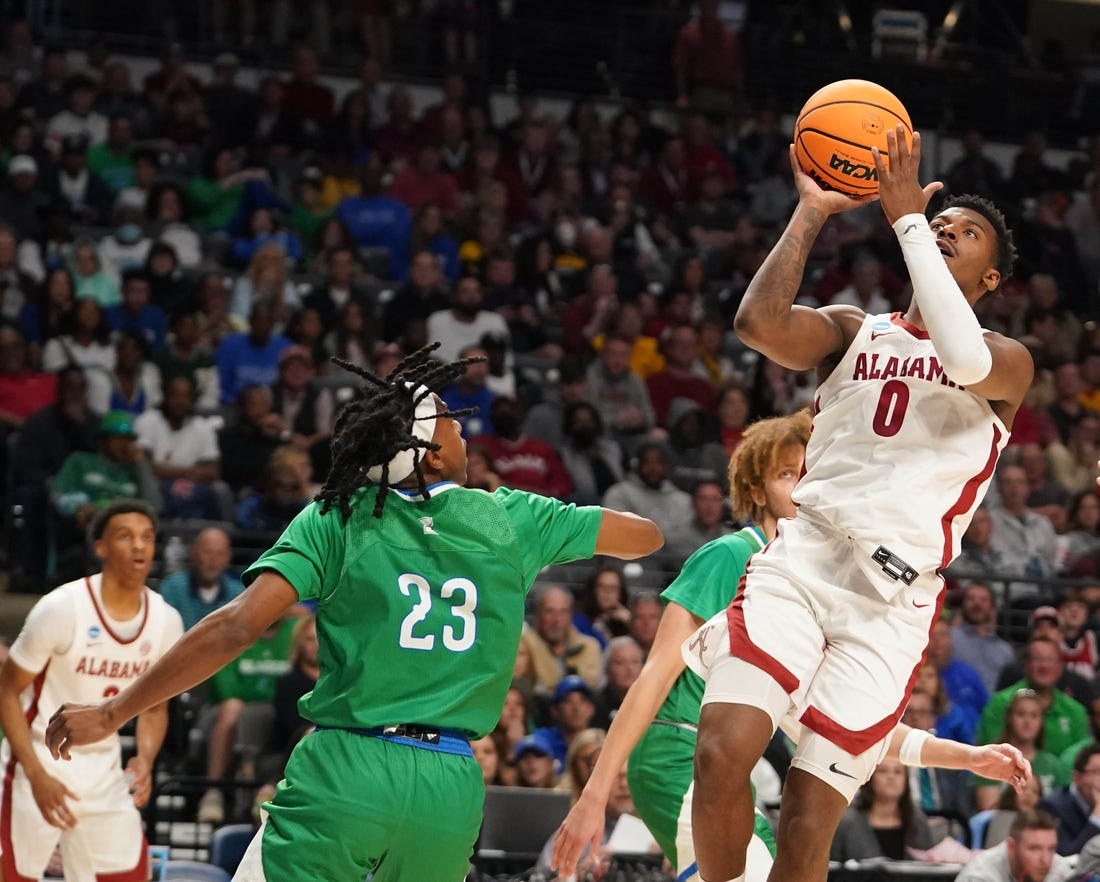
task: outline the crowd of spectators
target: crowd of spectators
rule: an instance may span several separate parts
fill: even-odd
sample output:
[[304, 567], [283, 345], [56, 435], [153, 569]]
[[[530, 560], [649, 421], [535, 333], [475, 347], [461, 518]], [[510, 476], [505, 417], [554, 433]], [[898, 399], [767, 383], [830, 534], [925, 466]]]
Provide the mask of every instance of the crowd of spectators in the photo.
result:
[[[628, 102], [610, 111], [581, 96], [561, 115], [524, 95], [512, 116], [496, 118], [462, 73], [450, 72], [424, 106], [372, 56], [340, 91], [320, 79], [318, 53], [306, 44], [293, 49], [289, 73], [263, 73], [255, 90], [238, 83], [239, 59], [224, 53], [204, 76], [177, 50], [136, 83], [129, 62], [46, 47], [28, 55], [7, 47], [0, 58], [0, 398], [8, 567], [18, 587], [46, 589], [84, 566], [83, 530], [98, 507], [119, 496], [143, 496], [167, 519], [210, 522], [159, 586], [189, 626], [242, 590], [230, 561], [235, 531], [277, 534], [312, 497], [327, 471], [330, 428], [354, 381], [332, 356], [388, 373], [408, 353], [437, 340], [439, 358], [485, 357], [440, 394], [451, 408], [480, 407], [465, 423], [472, 487], [508, 486], [644, 514], [662, 526], [667, 546], [644, 567], [667, 582], [695, 548], [735, 527], [725, 510], [726, 462], [750, 422], [812, 404], [815, 380], [748, 352], [732, 334], [732, 314], [794, 203], [785, 132], [772, 108], [741, 108], [736, 79], [712, 83], [684, 63], [677, 110], [664, 114]], [[840, 827], [837, 857], [901, 856], [932, 844], [928, 821], [937, 813], [977, 820], [975, 846], [1009, 833], [1011, 818], [996, 813], [1038, 806], [1058, 818], [1058, 852], [1076, 854], [1100, 828], [1100, 647], [1100, 502], [1095, 485], [1100, 432], [1100, 135], [1064, 163], [1050, 159], [1041, 132], [1026, 135], [1009, 169], [988, 157], [979, 131], [966, 132], [962, 158], [939, 172], [952, 192], [977, 192], [995, 199], [1012, 220], [1020, 253], [1016, 276], [979, 306], [982, 324], [1025, 341], [1036, 359], [1036, 377], [988, 496], [948, 577], [950, 608], [937, 627], [906, 719], [963, 741], [1015, 743], [1036, 767], [1035, 799], [1019, 807], [992, 782], [883, 765]], [[662, 614], [659, 595], [632, 587], [624, 571], [595, 563], [575, 585], [548, 579], [536, 589], [501, 724], [476, 747], [489, 783], [579, 789], [606, 728], [644, 661]], [[316, 634], [307, 610], [298, 610], [207, 686], [205, 774], [273, 777], [305, 726], [293, 708], [317, 674]], [[878, 208], [833, 217], [818, 240], [799, 299], [806, 304], [853, 303], [871, 311], [905, 310], [909, 295], [903, 262]], [[201, 819], [219, 822], [231, 812], [217, 788], [202, 799]], [[677, 52], [703, 41], [695, 28]]]

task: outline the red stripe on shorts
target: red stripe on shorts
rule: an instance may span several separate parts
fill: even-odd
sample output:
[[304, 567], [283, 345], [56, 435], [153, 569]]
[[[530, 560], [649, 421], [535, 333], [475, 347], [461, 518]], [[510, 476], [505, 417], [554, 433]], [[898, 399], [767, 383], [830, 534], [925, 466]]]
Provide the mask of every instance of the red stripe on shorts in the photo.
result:
[[[11, 831], [13, 807], [13, 786], [16, 763], [14, 752], [6, 765], [3, 783], [3, 798], [0, 804], [0, 856], [1, 877], [8, 882], [36, 882], [36, 878], [23, 876], [17, 873]], [[38, 715], [38, 703], [43, 687], [49, 662], [34, 679], [32, 698], [26, 717], [28, 728]]]
[[743, 575], [736, 595], [727, 610], [727, 616], [731, 656], [744, 660], [768, 674], [789, 694], [793, 694], [798, 688], [799, 680], [777, 660], [765, 651], [754, 644], [747, 630], [743, 609], [745, 582], [745, 576]]
[[[866, 729], [856, 731], [846, 728], [813, 706], [809, 706], [799, 719], [808, 728], [849, 753], [858, 755], [870, 749], [893, 731], [908, 705], [919, 671], [925, 661], [928, 640], [926, 646], [912, 671], [901, 701], [894, 712]], [[929, 641], [932, 629], [940, 617], [944, 601], [945, 593], [941, 586], [929, 627]]]

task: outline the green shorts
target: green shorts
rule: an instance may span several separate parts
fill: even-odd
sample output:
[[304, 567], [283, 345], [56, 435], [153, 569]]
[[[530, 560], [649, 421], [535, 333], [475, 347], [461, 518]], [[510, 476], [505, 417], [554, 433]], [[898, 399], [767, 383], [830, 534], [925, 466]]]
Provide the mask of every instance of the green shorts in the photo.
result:
[[[679, 873], [694, 862], [694, 854], [678, 855], [677, 840], [690, 849], [690, 806], [685, 806], [685, 798], [693, 781], [693, 759], [696, 742], [695, 732], [685, 728], [655, 723], [647, 729], [630, 756], [627, 769], [628, 783], [637, 814], [643, 821], [666, 856]], [[774, 834], [767, 819], [758, 811], [755, 816], [754, 839], [759, 839], [773, 858], [775, 853]]]
[[361, 882], [369, 872], [376, 882], [396, 880], [437, 880], [441, 882], [460, 882], [466, 877], [482, 817], [484, 787], [480, 767], [472, 757], [443, 752], [406, 740], [389, 740], [340, 729], [322, 729], [309, 734], [295, 747], [273, 800], [265, 806], [268, 814], [261, 841], [263, 875], [267, 882], [303, 882], [322, 879], [337, 882]]

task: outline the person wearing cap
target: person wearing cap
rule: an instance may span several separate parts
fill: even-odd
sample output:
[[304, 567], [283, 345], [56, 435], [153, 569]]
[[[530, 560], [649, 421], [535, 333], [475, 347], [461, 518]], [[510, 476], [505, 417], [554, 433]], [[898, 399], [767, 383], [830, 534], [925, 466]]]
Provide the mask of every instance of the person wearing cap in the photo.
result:
[[517, 772], [516, 786], [545, 789], [552, 789], [557, 786], [560, 765], [554, 756], [552, 747], [541, 734], [533, 733], [523, 737], [517, 742], [513, 752], [513, 759]]
[[51, 200], [49, 195], [37, 186], [39, 179], [39, 167], [35, 158], [27, 154], [18, 154], [10, 158], [7, 167], [7, 177], [0, 189], [0, 217], [13, 228], [19, 237], [38, 241], [45, 229], [44, 214]]
[[[1049, 752], [1058, 755], [1071, 745], [1088, 737], [1088, 716], [1085, 706], [1059, 689], [1057, 685], [1065, 670], [1058, 639], [1040, 635], [1031, 638], [1026, 651], [1023, 678], [991, 696], [980, 717], [975, 739], [978, 744], [993, 743], [1004, 727], [1006, 709], [1018, 689], [1033, 689], [1043, 702], [1043, 748]], [[1053, 613], [1053, 621], [1057, 624], [1057, 611], [1052, 607], [1040, 608], [1035, 611], [1041, 622]]]
[[563, 678], [554, 689], [551, 716], [555, 725], [537, 728], [533, 734], [542, 738], [551, 749], [552, 755], [559, 768], [564, 768], [565, 761], [569, 746], [574, 738], [581, 732], [590, 727], [596, 712], [592, 689], [584, 678], [571, 673]]
[[100, 508], [119, 498], [142, 498], [158, 512], [162, 506], [157, 482], [151, 466], [137, 440], [133, 414], [120, 410], [107, 412], [101, 419], [98, 436], [98, 448], [95, 452], [75, 451], [66, 458], [52, 482], [51, 494], [55, 512], [69, 528], [68, 538], [72, 538], [72, 530], [83, 530]]
[[336, 410], [332, 390], [312, 384], [315, 371], [310, 351], [304, 345], [294, 344], [280, 351], [278, 362], [278, 378], [273, 387], [273, 411], [281, 416], [290, 433], [290, 442], [296, 449], [308, 452], [316, 475], [327, 474], [330, 461], [328, 445]]

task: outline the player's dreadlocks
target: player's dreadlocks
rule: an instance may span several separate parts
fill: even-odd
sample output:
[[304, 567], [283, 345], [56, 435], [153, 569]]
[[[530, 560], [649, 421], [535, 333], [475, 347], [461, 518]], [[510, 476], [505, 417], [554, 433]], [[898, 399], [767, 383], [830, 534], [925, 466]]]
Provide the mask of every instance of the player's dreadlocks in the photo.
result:
[[[439, 450], [441, 445], [418, 438], [412, 431], [417, 405], [431, 394], [431, 388], [445, 386], [463, 373], [468, 364], [485, 360], [479, 357], [463, 358], [448, 364], [433, 361], [429, 355], [440, 346], [437, 341], [407, 356], [383, 379], [364, 367], [333, 357], [333, 362], [364, 379], [359, 396], [342, 409], [334, 424], [331, 443], [332, 463], [327, 480], [315, 499], [322, 503], [322, 515], [337, 504], [345, 523], [351, 515], [349, 500], [357, 489], [375, 482], [380, 488], [375, 501], [373, 516], [381, 517], [389, 487], [389, 463], [394, 456], [403, 450], [412, 450], [419, 491], [426, 499], [429, 494], [419, 467], [423, 450]], [[460, 417], [477, 412], [477, 407], [433, 413], [432, 418]], [[381, 468], [381, 479], [373, 482], [366, 472], [376, 466]]]

